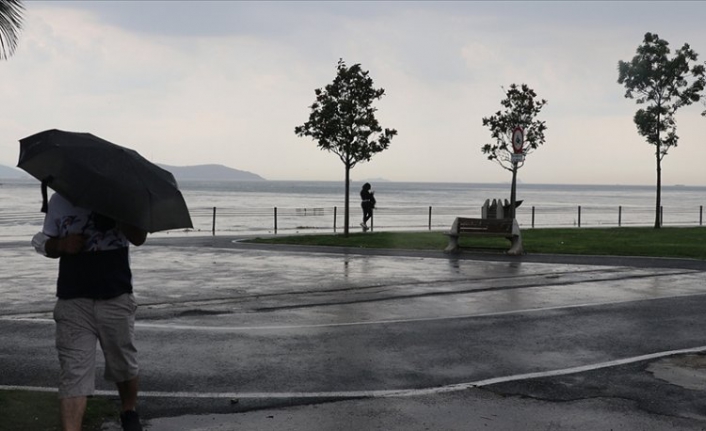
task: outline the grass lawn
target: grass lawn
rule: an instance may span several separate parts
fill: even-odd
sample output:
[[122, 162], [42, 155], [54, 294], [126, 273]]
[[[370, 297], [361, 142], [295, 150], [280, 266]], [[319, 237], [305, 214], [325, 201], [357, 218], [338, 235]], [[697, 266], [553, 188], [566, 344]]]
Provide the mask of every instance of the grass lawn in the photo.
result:
[[[706, 260], [706, 227], [665, 228], [657, 229], [645, 227], [633, 228], [576, 228], [554, 229], [528, 229], [521, 232], [526, 253], [568, 254], [689, 258]], [[248, 241], [257, 243], [337, 246], [368, 248], [406, 249], [423, 250], [444, 250], [449, 240], [441, 231], [426, 231], [424, 232], [385, 232], [351, 233], [347, 238], [340, 234], [277, 236], [258, 238]], [[504, 250], [510, 243], [503, 238], [461, 237], [459, 243], [461, 247]]]
[[[3, 417], [0, 421], [0, 431], [18, 431], [22, 430], [33, 431], [61, 431], [59, 404], [56, 393], [11, 390], [9, 391], [0, 391], [0, 412], [3, 412]], [[83, 426], [83, 431], [99, 431], [104, 421], [118, 418], [118, 404], [104, 397], [93, 397], [89, 399]]]

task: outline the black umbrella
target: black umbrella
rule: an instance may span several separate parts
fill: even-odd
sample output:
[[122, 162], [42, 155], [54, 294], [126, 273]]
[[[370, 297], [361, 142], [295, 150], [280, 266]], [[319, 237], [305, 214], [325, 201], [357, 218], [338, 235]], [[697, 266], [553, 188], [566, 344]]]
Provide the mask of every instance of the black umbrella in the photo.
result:
[[73, 204], [150, 232], [193, 227], [187, 207], [175, 179], [171, 173], [148, 161], [135, 151], [112, 143], [88, 133], [69, 132], [52, 129], [21, 139], [18, 166], [67, 199]]

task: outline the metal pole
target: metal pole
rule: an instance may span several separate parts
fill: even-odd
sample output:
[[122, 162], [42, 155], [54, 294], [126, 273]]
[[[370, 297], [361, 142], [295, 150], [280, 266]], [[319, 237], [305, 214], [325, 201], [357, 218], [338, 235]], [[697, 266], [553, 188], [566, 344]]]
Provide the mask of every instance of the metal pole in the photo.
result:
[[216, 208], [214, 205], [213, 209], [213, 213], [212, 230], [212, 235], [215, 236], [216, 228]]
[[509, 218], [516, 219], [516, 187], [518, 163], [513, 161], [512, 166], [513, 166], [512, 173], [511, 195], [510, 210]]
[[622, 206], [619, 206], [618, 222], [618, 226], [621, 227], [622, 215]]
[[660, 216], [659, 222], [659, 226], [662, 227], [663, 225], [663, 206], [660, 206], [660, 211], [659, 218]]
[[274, 207], [274, 233], [277, 234], [277, 207]]
[[579, 204], [578, 209], [578, 226], [580, 229], [581, 225], [581, 207]]
[[533, 229], [535, 226], [535, 206], [532, 206], [532, 221], [531, 225]]
[[700, 206], [699, 224], [701, 227], [703, 224], [703, 205]]
[[432, 220], [432, 206], [429, 206], [429, 211], [428, 226], [428, 230], [431, 230]]
[[334, 206], [334, 213], [333, 228], [333, 232], [336, 233], [337, 209], [337, 208], [338, 207]]

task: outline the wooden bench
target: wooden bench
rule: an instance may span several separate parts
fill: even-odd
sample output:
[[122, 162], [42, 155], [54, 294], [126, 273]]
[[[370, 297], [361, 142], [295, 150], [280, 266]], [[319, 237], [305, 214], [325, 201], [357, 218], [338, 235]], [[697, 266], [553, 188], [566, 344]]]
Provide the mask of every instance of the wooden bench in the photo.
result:
[[505, 218], [500, 219], [470, 218], [457, 217], [454, 221], [450, 230], [444, 234], [449, 237], [449, 243], [444, 252], [454, 252], [459, 250], [458, 238], [462, 236], [485, 236], [504, 237], [511, 241], [511, 245], [507, 253], [513, 255], [520, 255], [524, 253], [519, 225], [515, 219]]

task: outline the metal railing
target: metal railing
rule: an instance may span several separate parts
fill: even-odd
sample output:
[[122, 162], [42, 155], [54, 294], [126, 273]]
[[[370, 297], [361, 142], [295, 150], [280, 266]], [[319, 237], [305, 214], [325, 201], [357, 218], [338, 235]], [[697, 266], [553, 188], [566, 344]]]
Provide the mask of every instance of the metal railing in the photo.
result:
[[[218, 233], [257, 234], [264, 233], [343, 232], [344, 212], [342, 207], [328, 207], [304, 207], [290, 208], [274, 207], [262, 208], [203, 207], [190, 209], [194, 229], [185, 229], [180, 232], [200, 232], [214, 235]], [[574, 227], [578, 228], [601, 227], [654, 226], [655, 207], [619, 206], [581, 206], [541, 206], [521, 207], [517, 209], [517, 219], [521, 228]], [[383, 231], [406, 230], [440, 230], [449, 228], [455, 217], [480, 217], [480, 208], [467, 206], [411, 206], [407, 207], [381, 207], [375, 209], [372, 222], [373, 230]], [[0, 236], [28, 236], [41, 229], [43, 214], [35, 212], [0, 211]], [[703, 205], [698, 207], [663, 207], [660, 212], [662, 226], [703, 226]], [[350, 230], [355, 231], [362, 220], [360, 207], [350, 206]]]
[[[281, 232], [328, 231], [335, 233], [343, 230], [343, 207], [326, 207], [282, 208], [278, 207], [238, 209], [234, 208], [198, 208], [191, 211], [195, 230], [216, 232], [264, 232], [277, 234]], [[517, 208], [518, 222], [522, 228], [561, 227], [603, 227], [654, 226], [654, 207], [560, 206]], [[383, 207], [375, 209], [372, 222], [373, 230], [431, 230], [448, 228], [456, 216], [480, 217], [480, 209], [466, 206], [420, 206], [416, 207]], [[696, 208], [661, 208], [661, 226], [703, 226], [703, 205]], [[355, 230], [362, 215], [358, 206], [350, 208], [350, 228]]]

